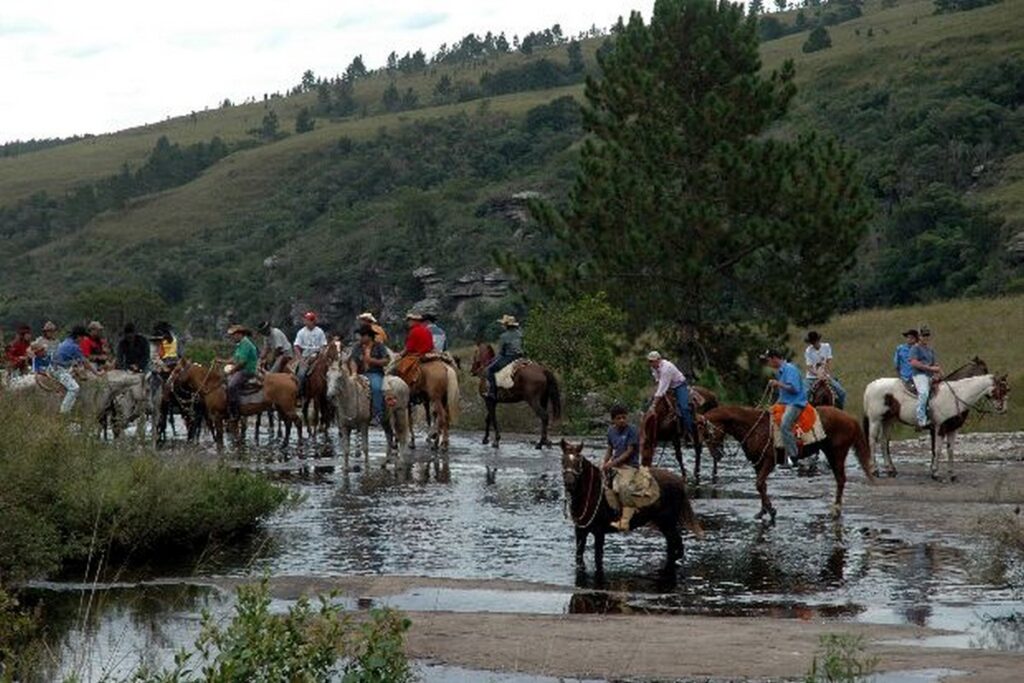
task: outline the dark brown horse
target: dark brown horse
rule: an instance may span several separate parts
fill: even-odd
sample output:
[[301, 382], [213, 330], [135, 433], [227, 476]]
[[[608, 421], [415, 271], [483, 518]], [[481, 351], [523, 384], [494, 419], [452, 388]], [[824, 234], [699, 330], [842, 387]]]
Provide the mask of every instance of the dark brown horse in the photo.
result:
[[[584, 557], [588, 536], [594, 535], [595, 573], [603, 574], [603, 558], [605, 535], [618, 532], [611, 524], [617, 516], [605, 498], [603, 472], [582, 454], [583, 444], [571, 445], [563, 439], [561, 443], [563, 480], [575, 530], [577, 571], [585, 571]], [[664, 568], [667, 573], [673, 571], [676, 562], [683, 557], [683, 543], [680, 531], [680, 524], [686, 527], [698, 538], [703, 538], [703, 530], [693, 511], [686, 489], [685, 479], [664, 469], [650, 470], [661, 489], [660, 497], [654, 504], [638, 510], [630, 520], [630, 530], [653, 524], [666, 538], [666, 561]]]
[[837, 399], [835, 391], [829, 379], [827, 378], [817, 378], [808, 392], [808, 401], [812, 406], [819, 407], [825, 406], [832, 407], [836, 407], [837, 403]]
[[[761, 499], [761, 509], [756, 517], [761, 520], [768, 514], [773, 524], [777, 513], [767, 493], [767, 480], [782, 452], [776, 452], [770, 428], [771, 414], [765, 410], [742, 406], [728, 405], [715, 408], [699, 418], [705, 441], [712, 453], [721, 450], [725, 436], [730, 436], [738, 441], [757, 473], [756, 487]], [[835, 408], [821, 406], [818, 410], [827, 438], [817, 444], [803, 447], [800, 454], [801, 459], [819, 452], [825, 455], [836, 481], [836, 494], [832, 513], [837, 517], [841, 512], [842, 498], [846, 480], [845, 463], [849, 449], [855, 449], [858, 460], [869, 481], [873, 483], [871, 452], [865, 435], [855, 418]]]
[[[537, 363], [531, 361], [522, 364], [514, 373], [512, 388], [498, 388], [496, 399], [490, 398], [487, 377], [481, 374], [479, 384], [479, 392], [485, 403], [487, 411], [483, 444], [489, 443], [492, 426], [494, 432], [493, 447], [498, 448], [500, 440], [500, 433], [496, 416], [497, 404], [527, 402], [541, 422], [540, 440], [535, 444], [537, 449], [553, 445], [549, 438], [549, 428], [550, 420], [560, 420], [562, 408], [560, 390], [556, 377], [550, 370]], [[485, 367], [477, 372], [485, 372]]]
[[[339, 356], [337, 344], [329, 343], [312, 361], [306, 376], [302, 406], [302, 417], [310, 437], [315, 438], [316, 434], [321, 432], [326, 435], [334, 420], [333, 412], [334, 408], [332, 403], [327, 399], [327, 373], [330, 366]], [[314, 413], [312, 423], [309, 418], [308, 410], [311, 403], [313, 407]]]
[[[671, 442], [674, 447], [675, 457], [685, 480], [686, 472], [682, 457], [683, 438], [688, 435], [695, 452], [694, 477], [697, 483], [700, 479], [701, 461], [703, 445], [695, 417], [718, 406], [717, 394], [706, 388], [694, 385], [692, 392], [698, 394], [699, 399], [695, 400], [691, 397], [690, 406], [691, 414], [694, 418], [692, 432], [687, 435], [677, 415], [675, 395], [668, 394], [654, 403], [644, 415], [641, 422], [641, 453], [648, 465], [652, 460], [654, 451], [659, 442]], [[713, 457], [713, 479], [717, 479], [718, 459]]]

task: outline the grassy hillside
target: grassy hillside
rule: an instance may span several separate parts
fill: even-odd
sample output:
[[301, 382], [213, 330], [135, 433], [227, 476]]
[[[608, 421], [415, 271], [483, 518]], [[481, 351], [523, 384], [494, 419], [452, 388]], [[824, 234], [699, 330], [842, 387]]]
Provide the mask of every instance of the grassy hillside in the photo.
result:
[[[976, 355], [985, 361], [993, 373], [1008, 374], [1011, 387], [1010, 409], [1006, 416], [988, 416], [981, 424], [981, 429], [1002, 431], [1024, 429], [1024, 357], [1021, 352], [1020, 336], [1024, 328], [1024, 295], [997, 299], [975, 299], [947, 302], [918, 307], [862, 311], [838, 317], [818, 329], [832, 345], [836, 358], [836, 370], [849, 394], [847, 409], [860, 415], [864, 386], [875, 378], [894, 375], [891, 363], [895, 347], [902, 342], [900, 331], [926, 324], [933, 330], [933, 343], [944, 370], [952, 371]], [[790, 346], [802, 361], [804, 330], [791, 335]]]

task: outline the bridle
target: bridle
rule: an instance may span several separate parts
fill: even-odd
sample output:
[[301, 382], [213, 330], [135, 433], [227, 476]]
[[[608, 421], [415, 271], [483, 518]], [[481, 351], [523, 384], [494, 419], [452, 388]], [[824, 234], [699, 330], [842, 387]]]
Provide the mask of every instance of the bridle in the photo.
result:
[[[572, 512], [572, 491], [567, 500], [568, 514], [577, 528], [587, 528], [592, 525], [600, 509], [602, 499], [601, 495], [593, 496], [595, 481], [600, 487], [601, 473], [599, 469], [588, 462], [588, 476], [587, 493], [582, 502], [583, 507], [579, 516]], [[574, 489], [579, 489], [579, 479], [584, 473], [584, 464], [585, 458], [581, 451], [579, 454], [568, 456], [573, 467], [563, 467], [563, 479], [568, 473], [574, 477]], [[593, 507], [588, 516], [587, 509], [592, 499]], [[579, 470], [575, 465], [579, 461]]]

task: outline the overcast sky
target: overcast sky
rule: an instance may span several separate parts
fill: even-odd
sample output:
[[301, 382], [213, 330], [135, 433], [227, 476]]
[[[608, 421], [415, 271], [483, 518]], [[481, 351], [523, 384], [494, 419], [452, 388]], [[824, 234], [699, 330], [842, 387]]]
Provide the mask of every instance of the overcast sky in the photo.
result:
[[453, 42], [469, 32], [505, 31], [508, 37], [559, 23], [568, 35], [596, 24], [603, 27], [635, 8], [648, 17], [654, 0], [476, 0], [364, 2], [316, 0], [277, 1], [259, 0], [178, 0], [174, 2], [148, 2], [136, 0], [4, 0], [0, 5], [0, 141], [108, 132], [214, 106], [226, 97], [236, 101], [293, 86], [307, 67], [323, 76], [341, 72], [354, 55], [362, 54], [369, 68], [380, 66], [392, 48], [402, 53], [421, 47], [430, 54], [439, 44]]

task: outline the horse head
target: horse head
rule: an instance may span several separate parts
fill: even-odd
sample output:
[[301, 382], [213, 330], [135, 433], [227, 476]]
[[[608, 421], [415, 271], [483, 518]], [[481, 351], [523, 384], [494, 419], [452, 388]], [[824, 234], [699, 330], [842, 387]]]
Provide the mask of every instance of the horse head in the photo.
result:
[[326, 381], [326, 395], [329, 400], [333, 400], [339, 391], [341, 382], [344, 380], [343, 375], [344, 371], [340, 362], [335, 362], [330, 365], [327, 370]]
[[723, 452], [723, 445], [726, 434], [725, 430], [716, 424], [704, 414], [696, 414], [695, 420], [699, 437], [702, 443], [707, 446], [713, 457], [716, 461], [722, 458]]
[[994, 410], [997, 414], [1004, 414], [1007, 410], [1007, 401], [1010, 389], [1007, 374], [999, 376], [993, 376], [993, 385], [990, 395], [993, 404]]
[[575, 488], [577, 481], [582, 474], [585, 466], [589, 463], [583, 454], [583, 445], [582, 440], [577, 446], [568, 442], [563, 438], [560, 442], [560, 446], [562, 451], [562, 467], [564, 484], [566, 491], [570, 494]]

